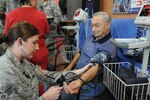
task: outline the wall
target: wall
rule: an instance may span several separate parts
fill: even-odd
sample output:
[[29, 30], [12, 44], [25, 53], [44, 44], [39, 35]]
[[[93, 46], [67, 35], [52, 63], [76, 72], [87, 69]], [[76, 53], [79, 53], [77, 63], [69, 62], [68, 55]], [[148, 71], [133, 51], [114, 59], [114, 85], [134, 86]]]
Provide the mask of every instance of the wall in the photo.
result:
[[114, 18], [135, 18], [137, 14], [112, 14], [113, 2], [113, 0], [100, 0], [100, 10], [106, 11], [109, 15], [110, 14], [111, 17]]
[[[75, 12], [78, 8], [82, 8], [82, 0], [67, 0], [67, 18], [70, 20], [72, 20]], [[78, 2], [77, 3], [77, 1], [78, 1]]]

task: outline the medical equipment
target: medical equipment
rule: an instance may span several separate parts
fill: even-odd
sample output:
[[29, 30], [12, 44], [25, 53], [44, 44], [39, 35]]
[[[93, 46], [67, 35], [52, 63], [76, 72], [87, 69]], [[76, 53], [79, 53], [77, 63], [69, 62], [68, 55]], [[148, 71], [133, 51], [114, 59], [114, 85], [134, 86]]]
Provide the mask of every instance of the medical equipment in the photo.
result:
[[132, 49], [139, 48], [143, 48], [144, 50], [143, 57], [142, 66], [142, 70], [145, 72], [147, 72], [148, 61], [149, 57], [150, 45], [150, 3], [146, 3], [148, 4], [143, 4], [143, 5], [140, 10], [134, 22], [136, 24], [140, 27], [144, 28], [146, 31], [146, 36], [141, 37], [137, 38], [122, 38], [122, 39], [120, 38], [116, 39], [112, 38], [111, 40], [112, 44], [113, 44], [119, 47], [124, 48]]
[[[150, 98], [150, 82], [147, 82], [147, 80], [150, 80], [150, 75], [149, 75], [147, 70], [148, 64], [149, 55], [150, 47], [150, 3], [146, 3], [148, 4], [143, 4], [134, 22], [136, 24], [140, 27], [146, 30], [146, 35], [142, 37], [136, 38], [111, 38], [111, 42], [115, 45], [122, 48], [135, 49], [143, 49], [144, 53], [143, 51], [142, 69], [138, 68], [135, 65], [133, 71], [135, 75], [134, 80], [131, 81], [131, 77], [127, 77], [129, 78], [125, 80], [120, 77], [120, 75], [122, 72], [120, 73], [120, 68], [121, 70], [122, 66], [126, 66], [129, 70], [132, 65], [128, 62], [109, 63], [102, 64], [104, 65], [104, 70], [103, 81], [105, 85], [111, 92], [116, 98], [118, 100], [149, 100]], [[140, 81], [144, 79], [144, 81]], [[128, 69], [127, 72], [129, 72]]]
[[88, 12], [85, 11], [88, 9], [83, 10], [80, 8], [78, 8], [75, 12], [74, 17], [73, 15], [73, 20], [79, 21], [83, 21], [87, 19], [88, 17]]
[[[105, 85], [114, 96], [116, 99], [114, 100], [150, 100], [150, 83], [146, 81], [149, 80], [150, 76], [149, 74], [145, 73], [140, 69], [136, 67], [135, 66], [133, 70], [130, 71], [133, 71], [135, 76], [132, 75], [132, 78], [131, 76], [126, 78], [122, 78], [123, 72], [122, 70], [121, 72], [122, 67], [124, 66], [130, 69], [130, 68], [132, 65], [128, 62], [118, 62], [114, 63], [106, 63], [102, 65], [104, 65], [103, 72], [106, 72], [104, 73], [103, 74], [103, 82]], [[129, 73], [129, 70], [123, 70], [125, 71]], [[128, 73], [127, 75], [129, 75]], [[124, 80], [125, 79], [127, 80]]]
[[138, 14], [138, 15], [135, 20], [135, 24], [141, 25], [144, 26], [150, 26], [150, 4], [147, 4], [143, 5], [143, 6], [140, 10]]
[[65, 60], [65, 61], [69, 63], [72, 61], [76, 54], [79, 50], [73, 45], [67, 45], [63, 46], [60, 50], [62, 58], [63, 56]]
[[101, 50], [100, 52], [96, 54], [93, 58], [90, 59], [90, 63], [94, 63], [93, 64], [97, 63], [101, 65], [104, 63], [107, 63], [111, 61], [111, 56], [109, 52], [105, 50]]

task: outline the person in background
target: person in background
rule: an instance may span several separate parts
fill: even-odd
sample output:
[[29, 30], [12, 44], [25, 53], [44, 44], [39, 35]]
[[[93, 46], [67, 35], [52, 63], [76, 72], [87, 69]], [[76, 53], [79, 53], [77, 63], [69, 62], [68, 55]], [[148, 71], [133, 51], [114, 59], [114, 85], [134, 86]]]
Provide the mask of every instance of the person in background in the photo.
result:
[[60, 8], [63, 16], [67, 15], [67, 0], [60, 0], [59, 3]]
[[5, 20], [5, 15], [6, 17], [5, 13], [5, 9], [6, 3], [4, 1], [0, 1], [0, 22], [1, 20], [0, 29], [2, 33], [3, 29], [3, 28]]
[[0, 32], [2, 33], [4, 29], [5, 19], [7, 13], [20, 5], [18, 5], [18, 0], [1, 0], [0, 3], [0, 22], [1, 20], [0, 27]]
[[[85, 41], [85, 42], [83, 45], [83, 47], [80, 52], [78, 52], [68, 67], [66, 67], [66, 70], [77, 69], [81, 68], [89, 63], [90, 63], [91, 57], [92, 59], [95, 55], [103, 50], [107, 51], [111, 56], [112, 60], [111, 63], [115, 58], [116, 60], [117, 47], [111, 44], [110, 42], [111, 34], [110, 30], [111, 18], [106, 12], [101, 11], [93, 14], [92, 22], [91, 20], [93, 34], [89, 34], [89, 35]], [[70, 86], [66, 89], [67, 91], [65, 92], [70, 94], [67, 94], [63, 93], [62, 96], [63, 99], [61, 100], [76, 100], [76, 95], [73, 94], [78, 94], [79, 100], [112, 100], [113, 98], [112, 94], [109, 91], [102, 82], [102, 79], [103, 67], [101, 63], [100, 65], [96, 63], [86, 72], [81, 76], [81, 79], [84, 81], [78, 80], [73, 81], [67, 86]]]
[[1, 10], [6, 14], [10, 11], [14, 9], [19, 6], [19, 0], [1, 0], [0, 3], [0, 10]]
[[39, 3], [38, 8], [46, 14], [46, 17], [50, 25], [52, 25], [60, 23], [61, 19], [61, 11], [59, 6], [55, 0], [39, 0]]
[[[38, 5], [38, 0], [20, 0], [19, 3], [20, 7], [17, 8], [7, 13], [7, 15], [5, 21], [4, 34], [8, 34], [8, 30], [16, 23], [20, 22], [21, 21], [26, 21], [35, 26], [39, 31], [40, 35], [38, 43], [39, 46], [39, 50], [36, 51], [33, 56], [31, 60], [33, 63], [38, 65], [42, 67], [40, 68], [47, 70], [48, 64], [48, 49], [45, 42], [45, 35], [47, 35], [50, 31], [49, 25], [47, 19], [46, 20], [46, 15], [42, 12], [36, 9], [37, 3]], [[43, 84], [40, 84], [40, 94], [41, 96], [44, 91], [44, 87]]]
[[[8, 47], [6, 51], [0, 58], [0, 99], [3, 100], [57, 100], [63, 88], [63, 86], [58, 86], [55, 80], [60, 78], [62, 74], [63, 75], [65, 76], [68, 72], [65, 71], [61, 72], [55, 72], [57, 71], [50, 72], [46, 70], [41, 69], [41, 67], [30, 62], [29, 61], [33, 56], [35, 52], [39, 49], [38, 41], [40, 37], [40, 35], [39, 31], [36, 27], [31, 24], [27, 22], [24, 21], [14, 24], [8, 32], [8, 35], [0, 36], [0, 43], [6, 42]], [[39, 92], [38, 86], [39, 82], [37, 81], [40, 81], [44, 83], [48, 83], [52, 85], [44, 94], [39, 97]], [[88, 69], [90, 65], [88, 65], [83, 68], [78, 70], [70, 71], [73, 73], [77, 74], [77, 75], [82, 73]]]
[[56, 49], [58, 48], [56, 48], [58, 44], [56, 43], [57, 39], [57, 38], [53, 36], [56, 36], [59, 29], [60, 29], [59, 24], [61, 20], [61, 12], [60, 8], [58, 4], [55, 0], [39, 0], [38, 5], [38, 7], [37, 8], [44, 12], [46, 15], [46, 17], [50, 26], [50, 33], [52, 33], [48, 35], [45, 40], [46, 42], [47, 47], [49, 51], [49, 60], [50, 58], [49, 63], [48, 70], [53, 70], [56, 68], [54, 67], [55, 61], [54, 63], [57, 54], [57, 50]]
[[7, 13], [16, 8], [19, 7], [19, 0], [7, 0], [6, 7], [6, 13]]

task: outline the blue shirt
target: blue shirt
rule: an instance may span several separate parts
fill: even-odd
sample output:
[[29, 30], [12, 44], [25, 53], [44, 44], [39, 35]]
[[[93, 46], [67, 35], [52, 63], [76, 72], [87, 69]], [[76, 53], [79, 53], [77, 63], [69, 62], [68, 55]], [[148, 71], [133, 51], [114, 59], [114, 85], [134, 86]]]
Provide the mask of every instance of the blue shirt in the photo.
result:
[[[85, 41], [85, 42], [81, 51], [81, 55], [80, 58], [77, 63], [75, 67], [75, 69], [81, 68], [88, 64], [89, 63], [91, 58], [93, 57], [102, 50], [104, 50], [108, 51], [111, 55], [112, 58], [115, 58], [116, 56], [117, 50], [116, 46], [115, 46], [110, 43], [111, 33], [110, 33], [104, 37], [104, 38], [100, 40], [96, 40], [96, 38], [92, 35], [94, 34], [89, 34], [89, 35]], [[91, 98], [95, 96], [97, 96], [103, 92], [105, 88], [104, 84], [101, 82], [95, 81], [91, 81], [93, 82], [90, 82], [83, 86], [80, 91], [80, 100], [86, 100]], [[93, 87], [90, 87], [91, 85]], [[90, 86], [88, 86], [89, 84]]]

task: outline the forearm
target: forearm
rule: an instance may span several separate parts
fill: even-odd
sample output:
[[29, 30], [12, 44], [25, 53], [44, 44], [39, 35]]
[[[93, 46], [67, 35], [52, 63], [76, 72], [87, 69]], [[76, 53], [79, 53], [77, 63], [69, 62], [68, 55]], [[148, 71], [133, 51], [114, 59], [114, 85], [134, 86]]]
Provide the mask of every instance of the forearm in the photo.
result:
[[67, 73], [65, 72], [63, 72], [59, 71], [61, 72], [54, 71], [50, 71], [50, 72], [46, 70], [41, 69], [41, 67], [40, 66], [36, 66], [36, 70], [35, 68], [37, 79], [38, 77], [39, 82], [44, 83], [54, 84], [55, 80], [63, 74]]
[[[91, 81], [93, 78], [95, 78], [96, 75], [97, 75], [98, 72], [100, 70], [100, 68], [98, 64], [96, 64], [94, 66], [85, 72], [81, 77], [82, 80], [79, 79], [78, 80], [81, 84], [83, 84], [83, 81], [86, 83], [87, 82]], [[82, 81], [83, 80], [83, 81]]]
[[75, 70], [74, 73], [78, 75], [83, 73], [87, 71], [90, 67], [91, 66], [93, 65], [90, 63], [88, 64], [82, 68]]
[[80, 57], [80, 53], [78, 52], [71, 62], [65, 69], [67, 71], [72, 70], [72, 69], [76, 64]]
[[91, 68], [87, 71], [80, 77], [82, 79], [73, 80], [75, 81], [70, 82], [68, 86], [65, 87], [65, 92], [68, 93], [72, 94], [76, 94], [80, 91], [79, 90], [81, 87], [83, 85], [87, 82], [91, 81], [94, 77], [95, 79], [95, 77], [100, 69], [99, 65], [97, 64]]
[[[42, 79], [39, 81], [43, 83], [47, 83], [52, 85], [57, 84], [57, 82], [59, 79], [62, 79], [63, 76], [65, 80], [64, 81], [65, 81], [71, 78], [74, 77], [75, 74], [72, 73], [77, 73], [77, 72], [75, 72], [75, 70], [72, 70], [72, 71], [50, 71], [51, 72], [44, 70], [44, 73], [45, 73], [44, 77], [42, 77]], [[63, 80], [62, 80], [63, 81]]]

